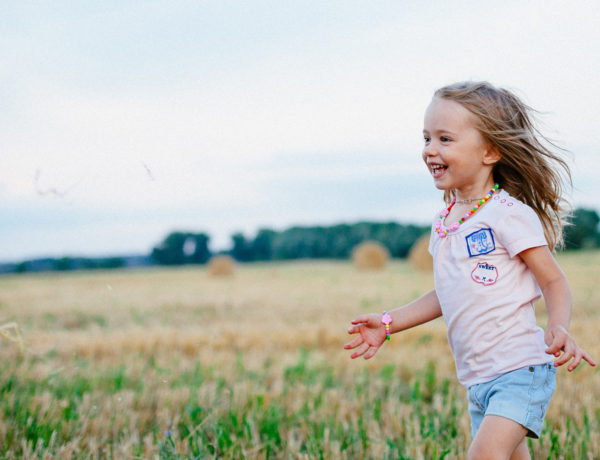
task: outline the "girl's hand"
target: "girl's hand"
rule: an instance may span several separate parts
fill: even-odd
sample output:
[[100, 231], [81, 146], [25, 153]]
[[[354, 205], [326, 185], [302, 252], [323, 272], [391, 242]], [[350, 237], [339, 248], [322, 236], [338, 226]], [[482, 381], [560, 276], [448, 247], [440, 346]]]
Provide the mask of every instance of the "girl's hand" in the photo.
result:
[[578, 346], [563, 326], [556, 325], [548, 327], [545, 333], [545, 341], [548, 346], [545, 352], [553, 355], [557, 358], [554, 362], [555, 367], [561, 366], [574, 358], [567, 368], [569, 372], [573, 371], [580, 363], [583, 358], [586, 361], [592, 366], [596, 365], [592, 358], [582, 349]]
[[386, 339], [386, 333], [385, 326], [381, 321], [382, 315], [370, 314], [368, 315], [362, 315], [356, 318], [351, 322], [353, 326], [348, 329], [348, 334], [353, 334], [358, 333], [359, 335], [350, 342], [344, 345], [344, 349], [353, 349], [359, 346], [361, 347], [351, 355], [352, 360], [363, 355], [365, 359], [369, 359], [375, 355], [379, 348]]

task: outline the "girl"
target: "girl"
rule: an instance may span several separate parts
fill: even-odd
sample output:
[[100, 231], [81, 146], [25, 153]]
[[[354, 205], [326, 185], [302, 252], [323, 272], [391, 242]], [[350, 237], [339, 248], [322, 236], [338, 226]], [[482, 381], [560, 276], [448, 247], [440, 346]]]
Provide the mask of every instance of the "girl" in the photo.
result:
[[[483, 82], [464, 82], [437, 90], [425, 113], [423, 158], [437, 188], [443, 190], [447, 206], [436, 216], [428, 248], [433, 256], [435, 289], [404, 307], [382, 314], [362, 315], [353, 320], [348, 332], [357, 336], [343, 348], [356, 350], [350, 357], [372, 358], [389, 335], [444, 316], [449, 342], [455, 359], [458, 379], [467, 389], [473, 439], [467, 458], [530, 459], [525, 437], [539, 437], [545, 413], [555, 386], [556, 367], [566, 364], [571, 372], [584, 360], [595, 367], [591, 357], [577, 345], [568, 332], [571, 309], [570, 287], [550, 252], [562, 241], [562, 172], [570, 182], [569, 168], [566, 163], [546, 147], [547, 141], [533, 125], [529, 115], [531, 109], [510, 92]], [[536, 326], [533, 303], [543, 294], [549, 316], [546, 331]]]

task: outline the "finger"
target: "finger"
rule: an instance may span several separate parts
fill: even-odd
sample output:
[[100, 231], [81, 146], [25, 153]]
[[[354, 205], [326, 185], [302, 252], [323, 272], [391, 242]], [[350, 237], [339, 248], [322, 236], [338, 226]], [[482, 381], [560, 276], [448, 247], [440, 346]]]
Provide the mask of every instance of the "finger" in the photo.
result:
[[582, 350], [582, 358], [586, 361], [593, 367], [597, 366], [596, 365], [596, 364], [593, 359], [592, 359], [588, 353]]
[[348, 329], [348, 333], [351, 334], [357, 333], [360, 331], [360, 327], [364, 326], [364, 324], [363, 323], [359, 323], [359, 324], [352, 326]]
[[369, 315], [360, 315], [353, 320], [352, 319], [351, 324], [358, 325], [356, 324], [364, 323], [368, 323], [369, 319], [370, 319]]
[[359, 345], [363, 343], [363, 340], [361, 336], [359, 336], [355, 338], [355, 339], [348, 343], [344, 345], [344, 348], [347, 349], [351, 349], [355, 348]]
[[560, 366], [564, 364], [570, 360], [574, 357], [573, 353], [569, 351], [565, 351], [562, 355], [562, 356], [555, 360], [555, 366]]
[[560, 355], [560, 350], [562, 346], [562, 345], [555, 337], [552, 342], [545, 351], [547, 354], [551, 354], [555, 356], [556, 357]]
[[351, 358], [354, 359], [363, 355], [369, 348], [369, 344], [365, 343], [363, 343], [358, 350], [351, 355]]
[[366, 360], [372, 358], [377, 352], [379, 348], [380, 347], [372, 346], [366, 354], [365, 353], [364, 359]]
[[577, 368], [580, 363], [582, 358], [582, 354], [581, 352], [577, 352], [574, 357], [574, 359], [569, 365], [567, 369], [570, 373], [571, 372], [576, 368]]

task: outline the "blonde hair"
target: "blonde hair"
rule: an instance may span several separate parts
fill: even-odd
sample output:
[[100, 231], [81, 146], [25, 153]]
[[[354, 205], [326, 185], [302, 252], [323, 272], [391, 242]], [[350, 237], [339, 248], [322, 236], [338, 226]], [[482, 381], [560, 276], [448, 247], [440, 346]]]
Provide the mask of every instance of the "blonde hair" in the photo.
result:
[[[563, 244], [563, 230], [570, 207], [563, 197], [564, 185], [572, 185], [569, 166], [563, 158], [549, 148], [564, 152], [565, 150], [557, 146], [540, 132], [532, 121], [532, 115], [535, 111], [508, 90], [495, 87], [487, 82], [460, 82], [438, 89], [433, 96], [458, 102], [475, 116], [478, 124], [477, 128], [485, 139], [500, 152], [501, 158], [493, 167], [493, 179], [511, 195], [532, 208], [540, 218], [550, 250]], [[445, 199], [448, 203], [453, 195], [454, 191], [446, 191]]]

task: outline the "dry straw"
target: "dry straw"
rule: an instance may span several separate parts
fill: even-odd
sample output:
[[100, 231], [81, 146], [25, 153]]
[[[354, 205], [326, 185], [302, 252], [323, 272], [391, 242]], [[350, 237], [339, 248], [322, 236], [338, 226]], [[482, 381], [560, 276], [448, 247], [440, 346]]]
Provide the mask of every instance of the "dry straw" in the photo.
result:
[[352, 256], [355, 267], [362, 270], [379, 270], [385, 268], [390, 257], [389, 251], [380, 243], [376, 241], [365, 241], [356, 246], [353, 250]]
[[416, 241], [411, 248], [409, 254], [409, 261], [411, 265], [415, 268], [419, 270], [426, 271], [433, 271], [433, 260], [431, 255], [428, 250], [429, 242], [429, 234], [425, 234]]
[[24, 342], [17, 323], [11, 322], [0, 326], [0, 335], [10, 342], [17, 343], [22, 354], [24, 351]]
[[208, 273], [212, 276], [218, 277], [229, 276], [233, 275], [235, 271], [235, 262], [231, 256], [225, 255], [216, 255], [209, 260], [208, 267]]

